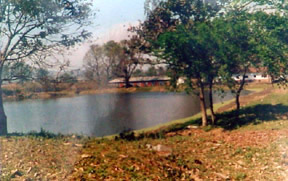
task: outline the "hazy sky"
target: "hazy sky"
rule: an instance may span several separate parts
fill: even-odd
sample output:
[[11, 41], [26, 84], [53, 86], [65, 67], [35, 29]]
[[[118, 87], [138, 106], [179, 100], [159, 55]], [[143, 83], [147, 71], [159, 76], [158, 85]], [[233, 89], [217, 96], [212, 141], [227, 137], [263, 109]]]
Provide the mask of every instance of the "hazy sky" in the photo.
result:
[[[113, 39], [114, 40], [118, 41], [125, 38], [127, 35], [126, 31], [128, 26], [137, 24], [138, 20], [144, 20], [144, 0], [94, 0], [94, 5], [99, 11], [95, 17], [94, 24], [88, 29], [93, 32], [93, 38], [89, 39], [93, 43], [97, 43], [101, 44], [102, 43]], [[74, 53], [70, 53], [69, 59], [71, 60], [71, 64], [72, 68], [80, 68], [82, 65], [83, 58], [85, 54], [89, 47], [90, 43], [84, 43], [82, 46], [78, 47], [76, 51], [71, 51]]]

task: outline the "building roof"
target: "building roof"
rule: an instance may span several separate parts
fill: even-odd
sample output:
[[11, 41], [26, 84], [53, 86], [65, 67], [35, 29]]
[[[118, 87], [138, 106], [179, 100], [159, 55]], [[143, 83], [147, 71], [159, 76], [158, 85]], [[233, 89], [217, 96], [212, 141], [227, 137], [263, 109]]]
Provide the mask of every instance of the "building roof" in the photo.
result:
[[[170, 77], [166, 76], [148, 76], [146, 77], [131, 77], [129, 81], [130, 83], [137, 82], [142, 82], [157, 81], [169, 81], [170, 79]], [[114, 79], [108, 82], [111, 83], [124, 83], [125, 81], [125, 79], [123, 78], [118, 78]]]

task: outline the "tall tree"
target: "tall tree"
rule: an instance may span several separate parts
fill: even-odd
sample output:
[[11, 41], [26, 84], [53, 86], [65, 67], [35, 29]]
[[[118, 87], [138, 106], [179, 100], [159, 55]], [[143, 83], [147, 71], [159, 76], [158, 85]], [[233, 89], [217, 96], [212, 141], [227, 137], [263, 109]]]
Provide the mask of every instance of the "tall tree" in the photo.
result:
[[[157, 7], [153, 11], [149, 13], [147, 19], [140, 28], [136, 29], [140, 36], [143, 36], [147, 43], [154, 50], [155, 56], [161, 59], [164, 63], [168, 64], [168, 68], [173, 74], [172, 80], [176, 81], [178, 77], [183, 76], [187, 78], [186, 80], [187, 90], [192, 91], [198, 95], [200, 99], [200, 104], [202, 115], [202, 125], [205, 126], [208, 124], [205, 99], [204, 94], [204, 87], [207, 80], [209, 79], [213, 80], [213, 76], [207, 77], [210, 75], [213, 68], [212, 64], [214, 60], [212, 52], [217, 48], [216, 38], [211, 30], [211, 18], [216, 16], [219, 10], [218, 6], [212, 6], [205, 4], [200, 0], [183, 0], [169, 0], [167, 1], [161, 1]], [[171, 85], [176, 85], [175, 83]]]
[[[85, 26], [89, 24], [88, 18], [91, 14], [90, 9], [91, 4], [90, 4], [83, 0], [65, 0], [61, 1], [57, 0], [0, 0], [0, 34], [1, 40], [0, 47], [0, 88], [2, 83], [2, 78], [1, 76], [3, 68], [6, 63], [20, 60], [27, 61], [39, 61], [38, 56], [45, 53], [50, 54], [53, 49], [72, 46], [88, 37], [90, 34], [85, 30]], [[0, 89], [0, 134], [7, 134], [7, 119], [4, 111], [2, 97], [2, 90]]]
[[[221, 52], [217, 52], [218, 58], [222, 60], [222, 64], [225, 65], [222, 70], [224, 70], [221, 77], [226, 80], [227, 85], [235, 92], [235, 98], [236, 108], [238, 112], [240, 108], [240, 102], [239, 100], [242, 89], [243, 90], [246, 80], [247, 74], [251, 68], [256, 68], [260, 66], [260, 60], [257, 55], [256, 44], [257, 46], [257, 38], [255, 32], [251, 26], [251, 14], [241, 10], [231, 10], [228, 14], [220, 18], [214, 20], [214, 25], [216, 26], [218, 36], [220, 37], [222, 41], [219, 45], [220, 45], [223, 51]], [[240, 80], [241, 81], [237, 82], [232, 79], [232, 75], [236, 75], [235, 74], [240, 76]]]
[[[166, 1], [157, 1], [159, 6], [151, 8], [153, 10], [148, 15], [147, 19], [140, 27], [135, 29], [145, 40], [147, 45], [156, 51], [158, 57], [168, 64], [175, 81], [178, 76], [187, 77], [187, 86], [193, 88], [194, 85], [200, 89], [198, 93], [200, 99], [202, 111], [202, 122], [205, 126], [207, 122], [204, 98], [201, 94], [204, 84], [208, 83], [209, 89], [210, 108], [212, 113], [212, 121], [215, 120], [213, 112], [212, 92], [213, 80], [219, 76], [222, 83], [226, 83], [235, 93], [235, 100], [238, 113], [241, 105], [239, 99], [246, 81], [247, 74], [251, 68], [257, 69], [264, 67], [268, 74], [279, 79], [284, 79], [286, 83], [287, 63], [287, 26], [282, 24], [286, 24], [285, 16], [287, 13], [284, 5], [278, 2], [262, 1], [233, 1], [223, 4], [220, 10], [215, 4], [211, 6], [203, 4], [203, 1], [168, 0]], [[238, 83], [231, 78], [233, 74], [238, 74], [241, 79]], [[147, 0], [148, 4], [152, 2]]]
[[119, 63], [122, 51], [121, 47], [118, 42], [112, 41], [110, 41], [104, 44], [104, 49], [106, 57], [106, 60], [104, 64], [104, 70], [106, 77], [107, 82], [109, 80], [116, 75], [115, 74], [114, 72], [113, 72], [118, 64]]
[[91, 80], [96, 80], [100, 85], [103, 71], [103, 64], [106, 59], [103, 47], [102, 47], [98, 45], [91, 45], [89, 50], [88, 51], [85, 55], [84, 60], [84, 65], [86, 78], [90, 79]]
[[185, 83], [187, 87], [187, 91], [191, 92], [192, 91], [198, 95], [200, 100], [200, 106], [202, 114], [202, 125], [205, 126], [208, 124], [207, 118], [205, 97], [204, 96], [204, 92], [205, 84], [209, 81], [210, 77], [213, 80], [211, 72], [214, 69], [213, 64], [213, 49], [215, 48], [215, 44], [216, 38], [211, 30], [210, 22], [201, 22], [195, 23], [192, 27], [188, 29], [182, 26], [178, 26], [173, 32], [167, 32], [160, 36], [158, 41], [159, 43], [160, 51], [157, 55], [166, 60], [169, 65], [169, 69], [173, 70], [178, 77], [186, 77]]
[[[242, 8], [234, 8], [229, 10], [223, 17], [215, 19], [214, 23], [217, 27], [217, 33], [223, 41], [220, 45], [224, 51], [217, 54], [221, 60], [222, 58], [224, 66], [220, 70], [222, 80], [235, 92], [236, 114], [239, 115], [240, 105], [240, 95], [245, 86], [247, 75], [251, 69], [257, 70], [264, 74], [269, 75], [278, 79], [285, 76], [287, 72], [287, 41], [284, 40], [287, 38], [287, 18], [277, 13], [265, 12], [254, 7], [253, 11], [249, 8], [247, 9], [243, 4]], [[238, 82], [232, 79], [232, 75], [238, 75], [240, 79]], [[273, 8], [272, 4], [269, 8]]]
[[129, 82], [130, 79], [137, 67], [143, 63], [145, 59], [143, 53], [142, 47], [142, 43], [140, 39], [137, 38], [139, 37], [134, 36], [130, 39], [121, 41], [119, 45], [121, 49], [120, 52], [119, 57], [119, 61], [114, 68], [113, 73], [118, 77], [120, 77], [124, 78], [125, 83], [125, 87], [127, 88], [131, 86]]
[[91, 79], [92, 80], [96, 80], [100, 84], [104, 83], [105, 84], [114, 76], [113, 73], [114, 68], [119, 64], [121, 55], [122, 55], [122, 50], [118, 42], [112, 41], [110, 41], [101, 46], [99, 45], [92, 45], [86, 54], [84, 58], [84, 67], [86, 72], [87, 78]]
[[272, 81], [277, 80], [277, 83], [281, 85], [287, 85], [288, 63], [288, 54], [287, 56], [288, 46], [287, 42], [288, 38], [288, 18], [284, 15], [279, 13], [274, 13], [256, 12], [253, 17], [254, 22], [253, 27], [258, 36], [259, 41], [257, 45], [258, 55], [262, 62], [262, 67], [265, 67], [264, 74], [272, 76]]

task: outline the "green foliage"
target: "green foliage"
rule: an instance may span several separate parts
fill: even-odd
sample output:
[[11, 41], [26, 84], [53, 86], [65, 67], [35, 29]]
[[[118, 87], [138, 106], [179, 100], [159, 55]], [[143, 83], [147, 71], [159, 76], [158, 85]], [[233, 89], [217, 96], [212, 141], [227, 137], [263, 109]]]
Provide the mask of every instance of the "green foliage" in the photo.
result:
[[243, 180], [248, 176], [244, 173], [240, 172], [236, 174], [236, 178], [234, 179], [239, 180]]
[[[81, 41], [89, 36], [89, 33], [83, 28], [90, 22], [86, 21], [90, 14], [90, 4], [83, 1], [74, 1], [42, 0], [22, 0], [20, 1], [2, 0], [0, 12], [1, 16], [0, 27], [0, 34], [4, 41], [4, 46], [8, 45], [7, 49], [3, 49], [5, 61], [19, 60], [37, 53], [51, 48], [57, 46], [71, 46]], [[68, 23], [71, 30], [75, 27], [75, 33], [64, 33], [68, 31], [65, 28]], [[80, 28], [77, 32], [77, 28]]]
[[122, 53], [120, 45], [114, 41], [110, 41], [101, 46], [97, 45], [91, 45], [89, 50], [86, 53], [84, 59], [85, 76], [90, 80], [94, 80], [98, 82], [100, 84], [104, 83], [105, 85], [113, 76], [114, 78], [115, 71], [114, 73], [115, 67], [119, 64], [120, 60], [120, 57]]
[[41, 137], [50, 139], [55, 138], [60, 138], [64, 137], [63, 135], [59, 134], [55, 134], [48, 131], [42, 128], [41, 128], [40, 132], [31, 132], [26, 135], [28, 136], [37, 137]]
[[42, 81], [40, 80], [48, 79], [49, 73], [49, 71], [47, 69], [41, 68], [37, 70], [36, 73], [36, 80]]
[[3, 94], [7, 96], [11, 96], [21, 93], [21, 90], [19, 89], [14, 90], [3, 88], [2, 89]]
[[151, 68], [150, 66], [146, 73], [147, 76], [157, 76], [158, 72], [157, 74], [157, 69], [156, 68], [152, 66]]
[[11, 81], [18, 81], [21, 83], [32, 79], [33, 68], [29, 65], [22, 61], [18, 61], [14, 62], [10, 62], [9, 64], [5, 64], [2, 71], [2, 80], [10, 82]]
[[[53, 91], [54, 89], [54, 88], [51, 82], [51, 77], [49, 76], [49, 72], [48, 70], [43, 68], [40, 68], [36, 70], [36, 81], [42, 85], [42, 89], [45, 91]], [[41, 90], [40, 90], [38, 91], [43, 91]]]
[[145, 75], [144, 74], [144, 72], [140, 69], [136, 69], [133, 74], [133, 76], [138, 77]]
[[[204, 94], [204, 85], [207, 81], [212, 84], [213, 80], [218, 74], [217, 70], [221, 64], [220, 59], [216, 59], [216, 55], [219, 50], [219, 42], [220, 42], [216, 29], [213, 25], [212, 18], [216, 18], [217, 12], [220, 10], [217, 5], [211, 6], [202, 1], [196, 0], [191, 1], [186, 0], [182, 1], [178, 0], [170, 0], [161, 2], [157, 8], [150, 14], [147, 21], [143, 25], [141, 33], [143, 33], [146, 40], [152, 44], [151, 48], [155, 56], [159, 59], [164, 61], [168, 65], [168, 69], [170, 73], [172, 87], [176, 89], [178, 77], [185, 77], [186, 91], [188, 92], [193, 92], [199, 96], [200, 100], [200, 105], [203, 117], [203, 125], [207, 125], [207, 117]], [[154, 23], [154, 27], [150, 25]], [[155, 23], [157, 28], [155, 29]]]
[[120, 139], [124, 139], [130, 141], [132, 141], [136, 139], [135, 135], [136, 134], [132, 131], [127, 130], [129, 131], [124, 131], [119, 134]]
[[114, 41], [110, 41], [106, 43], [102, 46], [96, 45], [92, 45], [89, 50], [86, 54], [84, 60], [84, 66], [86, 70], [85, 74], [87, 78], [98, 81], [99, 83], [103, 82], [107, 84], [110, 79], [114, 77], [121, 77], [125, 79], [126, 87], [129, 87], [129, 80], [139, 64], [143, 63], [142, 51], [140, 50], [141, 42], [137, 37], [133, 37], [128, 40], [124, 40], [119, 43]]
[[[287, 42], [288, 38], [287, 29], [287, 12], [284, 5], [281, 7], [279, 3], [267, 1], [238, 1], [228, 2], [210, 5], [197, 0], [182, 0], [150, 1], [146, 0], [146, 8], [151, 10], [147, 15], [147, 19], [138, 30], [140, 36], [147, 41], [148, 49], [153, 50], [153, 55], [167, 64], [169, 69], [172, 82], [171, 85], [175, 87], [177, 86], [176, 80], [180, 77], [186, 77], [186, 92], [194, 91], [199, 96], [201, 92], [196, 89], [208, 83], [211, 89], [215, 79], [220, 83], [227, 85], [236, 95], [237, 109], [240, 107], [239, 98], [241, 92], [245, 84], [245, 78], [247, 74], [251, 69], [258, 70], [262, 73], [271, 76], [280, 83], [286, 84], [287, 67]], [[238, 83], [232, 77], [232, 75], [240, 75], [241, 79]], [[266, 10], [265, 6], [275, 13], [270, 13]], [[151, 4], [158, 6], [151, 8]], [[202, 110], [204, 115], [205, 110]]]

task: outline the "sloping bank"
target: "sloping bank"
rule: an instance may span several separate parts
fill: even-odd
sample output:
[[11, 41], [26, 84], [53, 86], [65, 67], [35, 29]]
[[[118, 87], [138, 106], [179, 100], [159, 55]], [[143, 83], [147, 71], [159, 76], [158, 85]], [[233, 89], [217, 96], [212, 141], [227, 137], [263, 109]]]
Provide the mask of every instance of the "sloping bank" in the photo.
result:
[[[198, 113], [192, 116], [180, 119], [174, 120], [161, 124], [147, 128], [145, 128], [138, 130], [134, 130], [133, 132], [138, 135], [151, 133], [162, 134], [169, 132], [171, 132], [183, 129], [190, 125], [194, 125], [196, 126], [200, 125], [201, 112]], [[273, 91], [273, 88], [269, 86], [263, 86], [265, 87], [257, 88], [253, 88], [245, 89], [251, 91], [251, 93], [247, 95], [243, 96], [240, 97], [241, 108], [242, 107], [244, 107], [253, 102], [260, 100], [262, 100], [267, 96]], [[235, 102], [235, 98], [227, 101], [214, 104], [215, 113], [217, 114], [222, 113], [226, 111], [230, 111], [236, 108]], [[111, 135], [105, 137], [107, 138], [113, 138], [118, 135], [114, 134], [116, 135]], [[207, 109], [208, 116], [210, 116], [210, 111], [211, 110]], [[210, 127], [207, 128], [210, 129]]]

